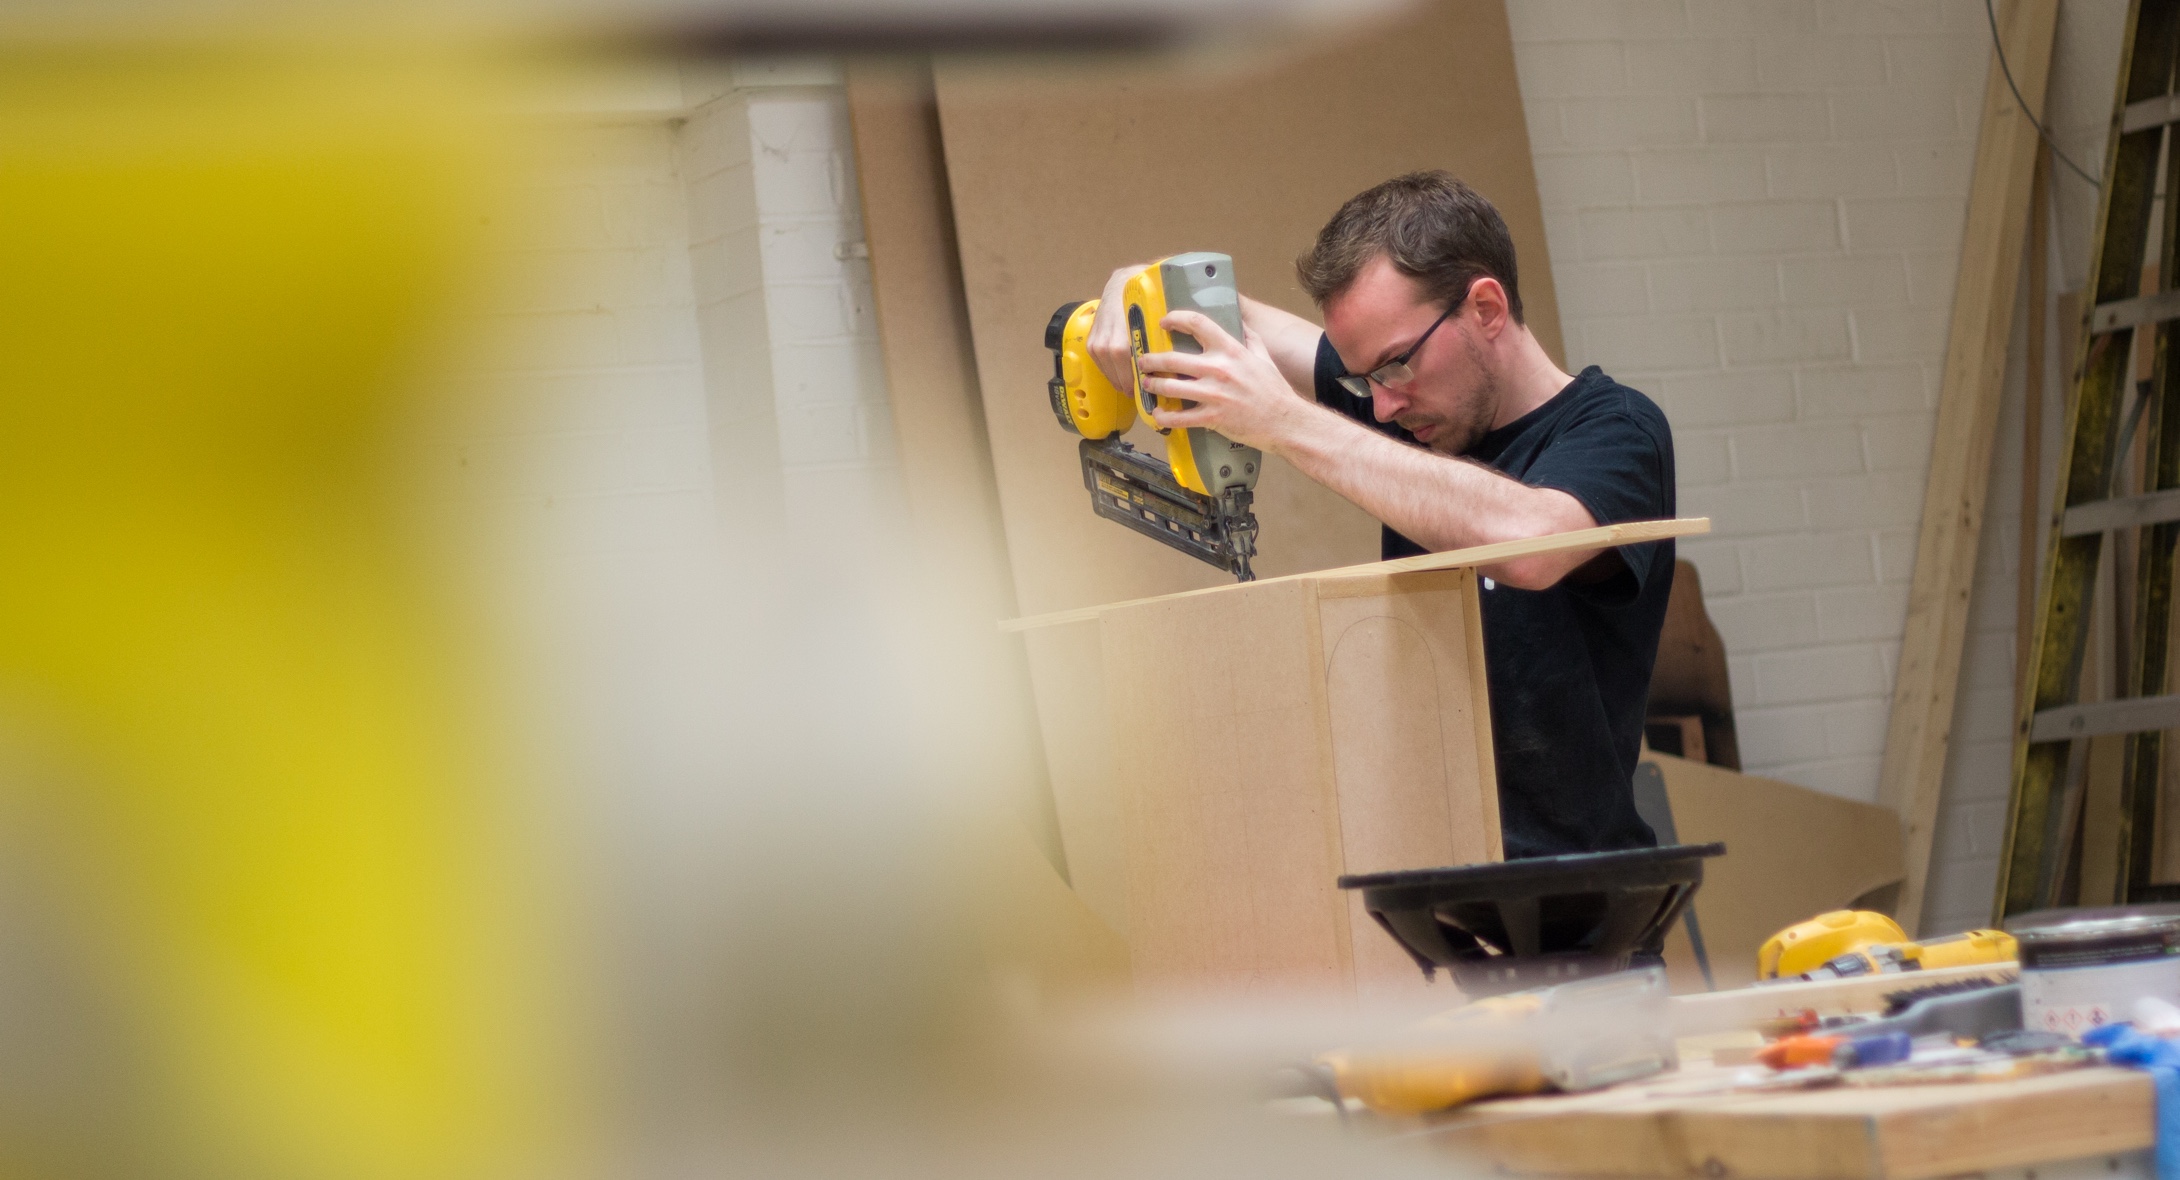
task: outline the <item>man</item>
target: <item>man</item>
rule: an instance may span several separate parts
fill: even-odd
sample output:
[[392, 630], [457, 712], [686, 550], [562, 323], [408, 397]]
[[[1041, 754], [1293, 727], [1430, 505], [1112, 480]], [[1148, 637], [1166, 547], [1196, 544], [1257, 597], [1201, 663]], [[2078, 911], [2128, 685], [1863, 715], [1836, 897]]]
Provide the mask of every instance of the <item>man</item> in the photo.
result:
[[[1347, 201], [1297, 264], [1302, 284], [1322, 311], [1324, 327], [1245, 297], [1245, 341], [1236, 341], [1198, 312], [1172, 312], [1163, 323], [1202, 342], [1202, 354], [1158, 353], [1141, 358], [1147, 390], [1196, 404], [1156, 416], [1163, 427], [1204, 427], [1277, 455], [1381, 520], [1386, 559], [1676, 514], [1670, 429], [1655, 403], [1592, 367], [1573, 377], [1556, 366], [1523, 323], [1513, 242], [1489, 201], [1444, 171], [1399, 176]], [[1633, 808], [1632, 786], [1647, 692], [1673, 573], [1674, 549], [1670, 540], [1613, 550], [1533, 556], [1483, 568], [1482, 611], [1505, 852], [1509, 858], [1652, 846], [1656, 838]], [[1134, 371], [1119, 289], [1140, 267], [1116, 271], [1104, 294], [1089, 345], [1100, 366], [1126, 388]]]

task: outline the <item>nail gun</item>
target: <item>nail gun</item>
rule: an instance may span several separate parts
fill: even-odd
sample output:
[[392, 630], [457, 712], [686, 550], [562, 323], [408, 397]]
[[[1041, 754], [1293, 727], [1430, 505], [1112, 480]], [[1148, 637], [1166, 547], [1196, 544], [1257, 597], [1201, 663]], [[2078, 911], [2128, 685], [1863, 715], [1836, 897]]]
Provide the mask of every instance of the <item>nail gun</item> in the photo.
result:
[[[1099, 300], [1062, 304], [1047, 326], [1044, 343], [1054, 352], [1054, 376], [1047, 385], [1053, 411], [1064, 428], [1083, 437], [1078, 447], [1084, 479], [1096, 513], [1250, 581], [1258, 526], [1252, 510], [1253, 491], [1262, 463], [1261, 453], [1202, 427], [1159, 431], [1166, 436], [1166, 460], [1140, 451], [1121, 438], [1139, 416], [1155, 427], [1152, 409], [1183, 409], [1194, 403], [1143, 392], [1139, 373], [1125, 392], [1104, 376], [1087, 349], [1088, 337]], [[1158, 323], [1169, 310], [1201, 311], [1239, 340], [1243, 331], [1231, 257], [1198, 251], [1172, 256], [1150, 265], [1125, 286], [1124, 297], [1134, 355], [1166, 351], [1201, 352], [1201, 345], [1186, 332], [1168, 332]]]

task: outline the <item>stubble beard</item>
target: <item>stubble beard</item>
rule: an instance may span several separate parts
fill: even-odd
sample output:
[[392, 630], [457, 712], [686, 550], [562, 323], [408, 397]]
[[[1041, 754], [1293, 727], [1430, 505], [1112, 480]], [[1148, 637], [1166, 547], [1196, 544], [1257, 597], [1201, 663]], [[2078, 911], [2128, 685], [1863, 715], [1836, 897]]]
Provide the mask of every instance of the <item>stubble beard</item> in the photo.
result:
[[1499, 385], [1495, 374], [1487, 367], [1481, 349], [1465, 335], [1460, 338], [1476, 381], [1457, 408], [1455, 418], [1435, 419], [1442, 427], [1426, 445], [1436, 452], [1453, 456], [1465, 454], [1490, 431], [1499, 400]]

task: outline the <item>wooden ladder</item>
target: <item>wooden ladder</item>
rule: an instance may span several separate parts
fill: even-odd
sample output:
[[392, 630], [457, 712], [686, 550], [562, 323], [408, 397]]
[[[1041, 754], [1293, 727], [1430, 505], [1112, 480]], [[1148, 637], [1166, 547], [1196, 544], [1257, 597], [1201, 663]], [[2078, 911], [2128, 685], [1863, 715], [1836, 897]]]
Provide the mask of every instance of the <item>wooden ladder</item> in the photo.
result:
[[[2180, 42], [2180, 0], [2136, 0], [2130, 11], [2103, 174], [2083, 327], [2077, 339], [2058, 472], [2058, 489], [2036, 596], [2029, 669], [2015, 731], [2012, 792], [1998, 878], [1996, 912], [2000, 919], [2029, 910], [2078, 903], [2084, 859], [2108, 857], [2113, 902], [2180, 900], [2180, 885], [2152, 881], [2165, 730], [2180, 727], [2180, 695], [2167, 691], [2175, 541], [2180, 538], [2180, 377], [2172, 353], [2180, 318], [2180, 202], [2167, 195], [2151, 239], [2161, 163], [2166, 194], [2180, 194], [2180, 138], [2166, 143], [2180, 113], [2174, 66]], [[2116, 692], [2109, 700], [2082, 701], [2084, 657], [2092, 639], [2091, 617], [2108, 533], [2134, 560], [2114, 564]], [[2115, 816], [2096, 814], [2098, 839], [2084, 846], [2090, 739], [2124, 734]], [[2138, 384], [2133, 371], [2137, 330], [2154, 332], [2153, 376]], [[2156, 261], [2155, 290], [2143, 292], [2145, 260]], [[2122, 580], [2132, 580], [2132, 592], [2118, 598]]]

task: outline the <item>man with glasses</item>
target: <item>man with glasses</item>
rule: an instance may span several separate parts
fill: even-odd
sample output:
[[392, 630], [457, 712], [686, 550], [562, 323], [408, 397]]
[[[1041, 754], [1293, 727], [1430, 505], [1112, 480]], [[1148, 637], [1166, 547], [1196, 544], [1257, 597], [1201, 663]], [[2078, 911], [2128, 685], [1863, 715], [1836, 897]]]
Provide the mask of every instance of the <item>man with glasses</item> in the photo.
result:
[[[1202, 354], [1160, 353], [1141, 359], [1147, 390], [1195, 404], [1157, 417], [1165, 427], [1206, 427], [1282, 458], [1382, 521], [1386, 559], [1675, 514], [1673, 450], [1668, 424], [1654, 402], [1592, 367], [1573, 377], [1553, 363], [1523, 322], [1513, 244], [1501, 216], [1487, 200], [1444, 171], [1398, 176], [1349, 200], [1296, 265], [1303, 285], [1321, 310], [1325, 327], [1245, 297], [1245, 341], [1236, 341], [1199, 313], [1175, 312], [1163, 322], [1200, 340]], [[1656, 839], [1634, 809], [1632, 787], [1648, 687], [1673, 574], [1675, 549], [1669, 540], [1601, 552], [1539, 555], [1486, 568], [1482, 609], [1505, 852], [1508, 858], [1650, 846]], [[1114, 273], [1089, 341], [1100, 366], [1125, 388], [1135, 375], [1119, 289], [1139, 266]]]

